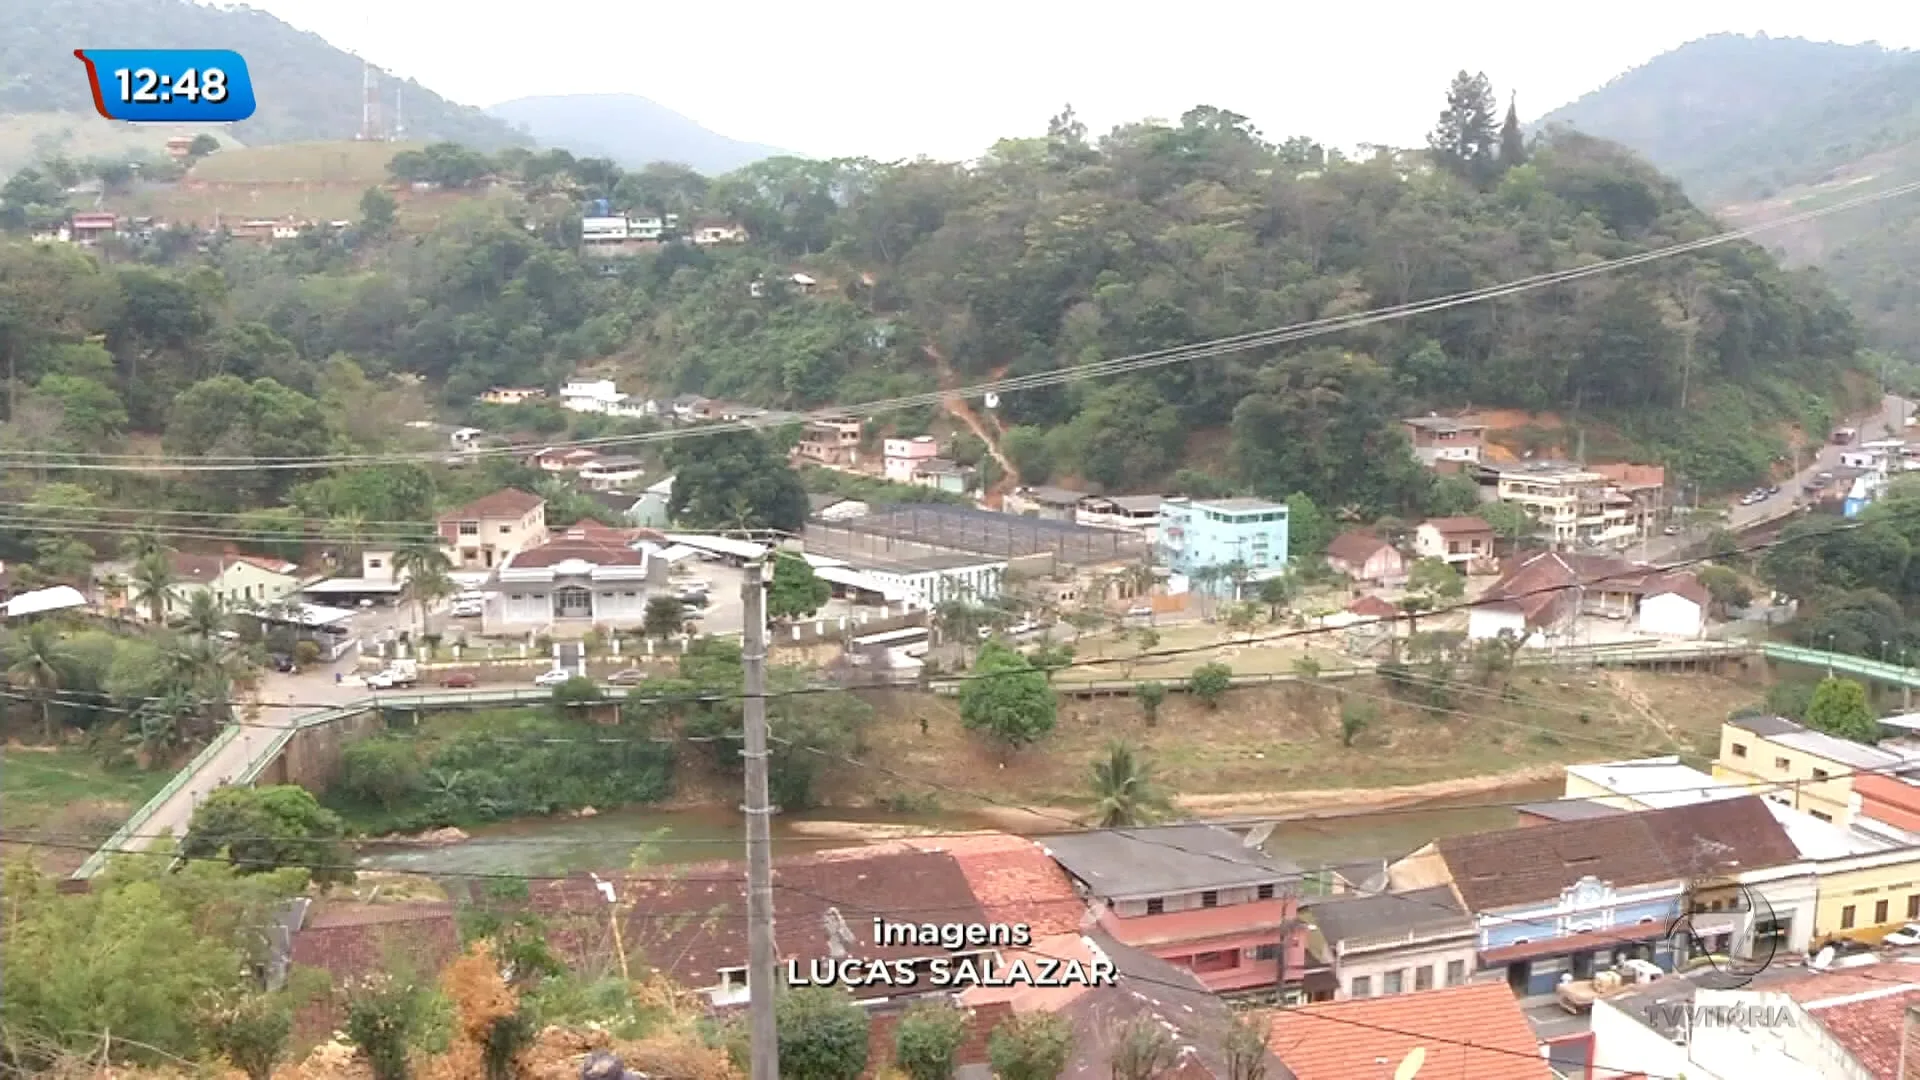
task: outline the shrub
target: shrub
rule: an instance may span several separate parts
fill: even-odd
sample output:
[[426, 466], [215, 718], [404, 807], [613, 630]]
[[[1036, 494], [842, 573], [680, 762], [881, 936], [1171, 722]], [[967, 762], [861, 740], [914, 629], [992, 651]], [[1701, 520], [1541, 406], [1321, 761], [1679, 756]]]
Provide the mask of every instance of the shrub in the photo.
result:
[[927, 1003], [913, 1006], [901, 1019], [896, 1030], [894, 1053], [895, 1063], [912, 1080], [949, 1080], [954, 1074], [956, 1055], [965, 1038], [967, 1027], [966, 1017], [961, 1011], [948, 1005]]

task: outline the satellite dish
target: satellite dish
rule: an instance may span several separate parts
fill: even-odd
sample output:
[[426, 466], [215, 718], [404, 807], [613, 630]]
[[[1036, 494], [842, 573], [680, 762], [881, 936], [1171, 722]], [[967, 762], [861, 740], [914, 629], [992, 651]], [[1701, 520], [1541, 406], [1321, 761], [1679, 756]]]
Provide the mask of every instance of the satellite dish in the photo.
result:
[[1262, 849], [1271, 837], [1278, 823], [1269, 822], [1255, 827], [1248, 832], [1244, 840], [1244, 847], [1251, 849]]
[[1817, 971], [1824, 971], [1830, 968], [1836, 955], [1835, 949], [1830, 945], [1821, 949], [1812, 959], [1809, 963], [1810, 968]]
[[998, 393], [992, 392], [988, 392], [984, 398], [985, 407], [990, 410], [997, 409], [1000, 403], [1000, 397]]
[[1426, 1050], [1422, 1047], [1415, 1047], [1407, 1055], [1396, 1069], [1392, 1080], [1412, 1080], [1419, 1072], [1423, 1066], [1426, 1058]]

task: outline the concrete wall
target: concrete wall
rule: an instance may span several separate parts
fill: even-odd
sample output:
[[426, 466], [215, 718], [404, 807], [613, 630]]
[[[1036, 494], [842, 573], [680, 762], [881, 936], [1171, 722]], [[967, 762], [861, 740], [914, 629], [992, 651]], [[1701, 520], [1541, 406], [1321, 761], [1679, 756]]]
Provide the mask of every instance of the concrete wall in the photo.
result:
[[339, 720], [297, 729], [281, 755], [264, 770], [258, 781], [262, 785], [294, 783], [317, 793], [324, 791], [338, 777], [344, 748], [354, 741], [380, 732], [386, 725], [379, 710], [370, 708]]

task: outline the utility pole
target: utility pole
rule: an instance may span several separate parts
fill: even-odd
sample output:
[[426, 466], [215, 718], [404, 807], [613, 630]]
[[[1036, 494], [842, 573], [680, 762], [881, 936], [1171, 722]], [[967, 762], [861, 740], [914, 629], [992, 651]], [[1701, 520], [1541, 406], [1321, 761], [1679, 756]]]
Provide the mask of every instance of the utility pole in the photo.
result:
[[765, 666], [767, 651], [765, 563], [756, 558], [746, 564], [742, 589], [744, 694], [743, 709], [746, 824], [748, 867], [750, 1070], [751, 1080], [779, 1080], [775, 997], [777, 966], [774, 940], [768, 775], [768, 725], [765, 694]]

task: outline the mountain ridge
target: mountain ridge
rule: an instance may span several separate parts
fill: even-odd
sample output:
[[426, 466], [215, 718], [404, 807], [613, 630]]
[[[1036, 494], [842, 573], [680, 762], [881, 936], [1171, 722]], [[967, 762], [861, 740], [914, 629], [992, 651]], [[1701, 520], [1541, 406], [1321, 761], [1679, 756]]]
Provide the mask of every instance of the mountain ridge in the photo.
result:
[[790, 151], [731, 137], [711, 130], [688, 117], [638, 94], [537, 95], [519, 98], [487, 107], [487, 114], [515, 126], [543, 145], [562, 146], [578, 155], [606, 157], [625, 167], [636, 168], [655, 162], [681, 163], [705, 175], [719, 175], [766, 158], [794, 156]]

